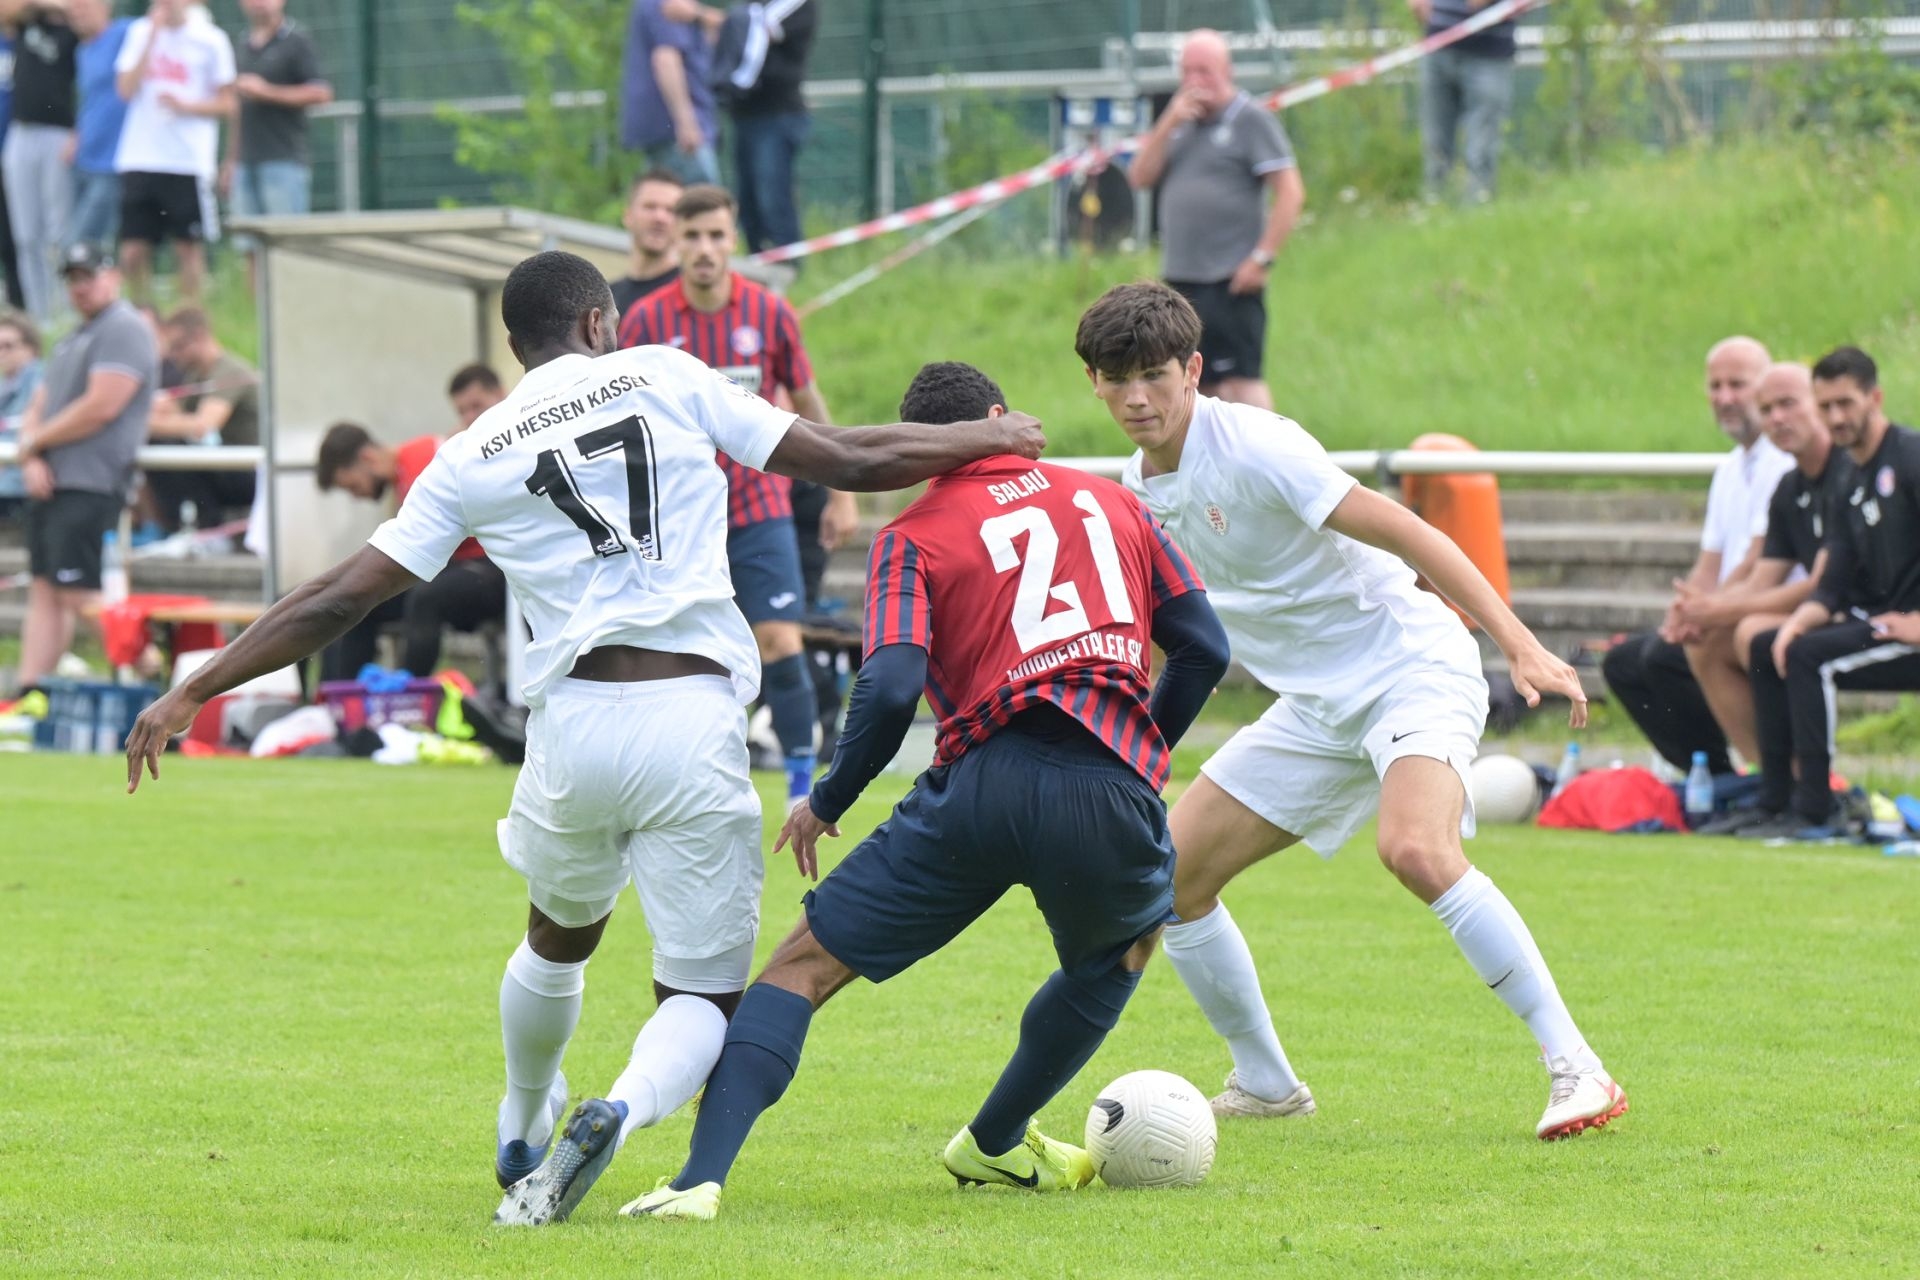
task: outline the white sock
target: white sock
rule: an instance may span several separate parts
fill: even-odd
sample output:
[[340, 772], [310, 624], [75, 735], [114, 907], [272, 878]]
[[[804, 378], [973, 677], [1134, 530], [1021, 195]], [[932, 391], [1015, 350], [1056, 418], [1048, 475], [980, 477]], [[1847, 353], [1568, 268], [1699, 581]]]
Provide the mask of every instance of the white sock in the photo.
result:
[[609, 1100], [626, 1103], [629, 1111], [620, 1131], [621, 1144], [636, 1129], [653, 1125], [679, 1109], [702, 1087], [720, 1056], [728, 1022], [717, 1006], [697, 996], [680, 994], [665, 1000], [636, 1036], [630, 1062], [607, 1095]]
[[1212, 912], [1194, 921], [1171, 925], [1164, 931], [1163, 942], [1169, 961], [1202, 1010], [1212, 1028], [1228, 1042], [1239, 1086], [1260, 1098], [1277, 1101], [1290, 1095], [1300, 1084], [1278, 1040], [1247, 943], [1223, 903]]
[[1548, 1057], [1599, 1064], [1583, 1040], [1556, 987], [1545, 962], [1521, 917], [1503, 893], [1478, 868], [1471, 868], [1431, 906], [1477, 974], [1514, 1013], [1524, 1021]]
[[501, 1142], [522, 1139], [535, 1148], [549, 1142], [553, 1126], [548, 1096], [580, 1014], [586, 961], [572, 964], [553, 963], [535, 954], [524, 939], [507, 964], [500, 991], [500, 1006], [508, 1092], [500, 1108], [499, 1133]]

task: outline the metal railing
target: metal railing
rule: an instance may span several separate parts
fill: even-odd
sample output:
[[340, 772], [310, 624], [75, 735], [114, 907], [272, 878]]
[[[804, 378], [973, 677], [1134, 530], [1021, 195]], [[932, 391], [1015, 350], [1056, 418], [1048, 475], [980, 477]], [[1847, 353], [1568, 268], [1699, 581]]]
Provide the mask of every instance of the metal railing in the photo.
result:
[[[1608, 477], [1630, 478], [1710, 477], [1728, 455], [1724, 453], [1654, 453], [1493, 451], [1465, 452], [1400, 449], [1329, 451], [1330, 460], [1350, 474], [1386, 483], [1403, 476], [1477, 474], [1504, 476]], [[1048, 461], [1112, 479], [1119, 478], [1127, 457], [1051, 457]]]
[[[136, 465], [143, 470], [172, 471], [243, 471], [256, 469], [265, 461], [265, 450], [258, 446], [199, 446], [189, 444], [181, 445], [143, 446], [136, 456]], [[0, 465], [13, 465], [17, 457], [17, 444], [0, 440]]]

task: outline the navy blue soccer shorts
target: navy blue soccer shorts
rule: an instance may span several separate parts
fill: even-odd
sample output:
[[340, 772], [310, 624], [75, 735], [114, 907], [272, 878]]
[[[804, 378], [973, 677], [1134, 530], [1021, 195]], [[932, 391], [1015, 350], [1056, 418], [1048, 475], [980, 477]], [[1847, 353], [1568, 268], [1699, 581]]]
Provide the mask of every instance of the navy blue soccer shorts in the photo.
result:
[[728, 560], [737, 603], [750, 625], [770, 621], [799, 622], [806, 612], [805, 589], [794, 521], [789, 517], [782, 517], [730, 529], [727, 542]]
[[1171, 918], [1174, 858], [1165, 806], [1149, 784], [1088, 732], [1031, 734], [1017, 721], [947, 765], [929, 768], [889, 817], [803, 899], [811, 932], [831, 955], [870, 981], [884, 981], [945, 946], [1016, 884], [1028, 887], [1050, 930], [1061, 967], [1071, 976], [1093, 979], [1109, 971], [1133, 944]]

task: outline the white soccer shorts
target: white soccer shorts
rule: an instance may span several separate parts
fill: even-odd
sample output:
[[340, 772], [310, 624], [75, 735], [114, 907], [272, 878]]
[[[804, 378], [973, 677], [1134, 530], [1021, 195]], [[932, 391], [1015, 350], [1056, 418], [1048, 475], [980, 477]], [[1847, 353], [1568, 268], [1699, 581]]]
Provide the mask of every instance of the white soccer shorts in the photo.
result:
[[1229, 794], [1270, 823], [1296, 835], [1324, 858], [1332, 856], [1378, 809], [1381, 782], [1393, 761], [1413, 755], [1449, 763], [1461, 780], [1465, 798], [1461, 829], [1463, 837], [1475, 833], [1468, 767], [1476, 756], [1488, 709], [1488, 686], [1476, 666], [1456, 665], [1410, 669], [1361, 712], [1335, 725], [1302, 714], [1284, 698], [1277, 701], [1255, 722], [1240, 730], [1202, 766], [1202, 772]]
[[504, 859], [526, 877], [531, 903], [561, 926], [583, 927], [609, 914], [628, 882], [636, 888], [655, 947], [655, 975], [677, 989], [727, 991], [744, 987], [757, 930], [763, 876], [761, 806], [750, 779], [745, 715], [725, 677], [701, 675], [642, 683], [603, 683], [564, 678], [554, 681], [544, 704], [529, 716], [527, 754], [499, 839]]

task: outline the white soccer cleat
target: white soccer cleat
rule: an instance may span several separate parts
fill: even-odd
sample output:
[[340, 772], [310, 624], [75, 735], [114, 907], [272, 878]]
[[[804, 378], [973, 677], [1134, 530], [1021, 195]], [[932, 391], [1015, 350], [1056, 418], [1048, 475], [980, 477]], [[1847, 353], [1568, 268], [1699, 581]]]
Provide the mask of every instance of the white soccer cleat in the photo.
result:
[[1548, 1142], [1573, 1137], [1586, 1130], [1600, 1128], [1627, 1111], [1629, 1106], [1627, 1095], [1598, 1063], [1579, 1065], [1568, 1059], [1546, 1059], [1551, 1079], [1550, 1101], [1536, 1129], [1537, 1137]]
[[1317, 1108], [1309, 1087], [1303, 1083], [1285, 1097], [1277, 1100], [1264, 1099], [1239, 1086], [1236, 1071], [1231, 1071], [1226, 1078], [1224, 1091], [1210, 1100], [1212, 1112], [1219, 1118], [1279, 1118], [1293, 1116], [1305, 1117], [1315, 1114]]
[[662, 1177], [653, 1191], [623, 1206], [619, 1212], [625, 1217], [650, 1217], [710, 1221], [716, 1217], [722, 1188], [718, 1182], [705, 1182], [684, 1190], [676, 1190], [670, 1184], [670, 1178]]

